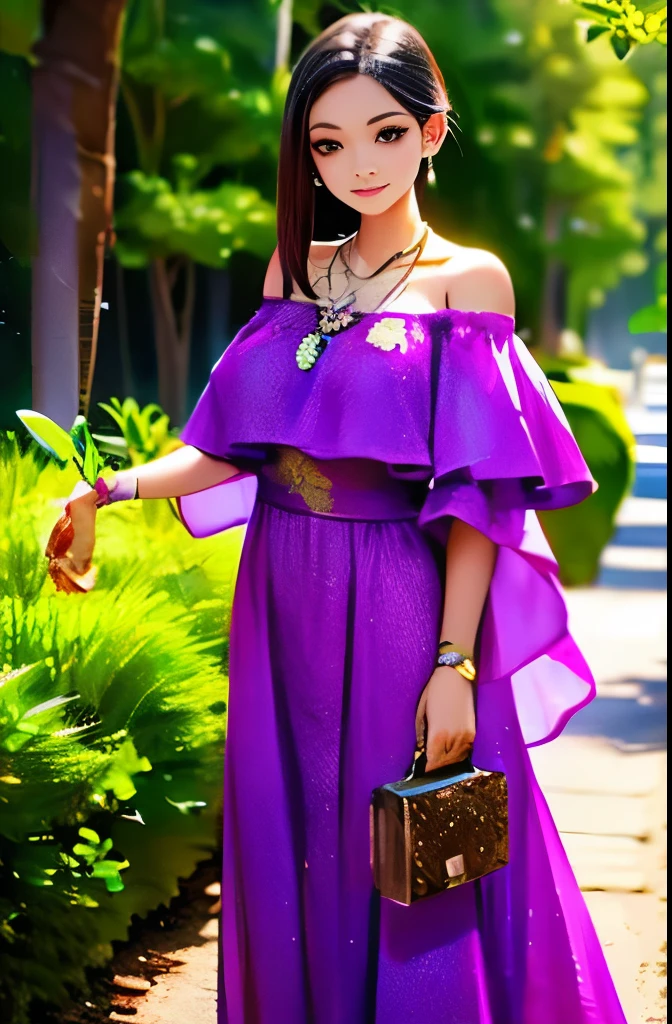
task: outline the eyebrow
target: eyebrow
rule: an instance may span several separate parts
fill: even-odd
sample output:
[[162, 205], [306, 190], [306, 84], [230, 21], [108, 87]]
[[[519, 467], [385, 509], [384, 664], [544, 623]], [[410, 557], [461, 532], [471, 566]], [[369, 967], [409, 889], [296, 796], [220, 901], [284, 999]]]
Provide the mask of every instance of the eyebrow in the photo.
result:
[[391, 111], [376, 116], [367, 121], [367, 126], [375, 123], [389, 117], [396, 116], [411, 116], [405, 112], [399, 111]]
[[[390, 111], [376, 116], [367, 121], [367, 126], [371, 125], [392, 116], [406, 117], [411, 116], [408, 113], [400, 111]], [[334, 130], [342, 130], [338, 125], [325, 122], [320, 122], [310, 126], [309, 131], [319, 128], [324, 128]]]

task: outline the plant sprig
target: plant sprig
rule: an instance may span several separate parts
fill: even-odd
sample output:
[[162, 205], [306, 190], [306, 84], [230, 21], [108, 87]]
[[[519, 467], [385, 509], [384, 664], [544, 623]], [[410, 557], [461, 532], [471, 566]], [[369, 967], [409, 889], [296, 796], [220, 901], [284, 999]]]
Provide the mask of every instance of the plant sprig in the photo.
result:
[[667, 7], [658, 0], [647, 3], [636, 3], [624, 0], [575, 0], [578, 6], [590, 14], [594, 22], [588, 29], [586, 41], [590, 42], [608, 33], [610, 37], [611, 46], [619, 60], [627, 59], [636, 47], [656, 41], [663, 45], [667, 45]]

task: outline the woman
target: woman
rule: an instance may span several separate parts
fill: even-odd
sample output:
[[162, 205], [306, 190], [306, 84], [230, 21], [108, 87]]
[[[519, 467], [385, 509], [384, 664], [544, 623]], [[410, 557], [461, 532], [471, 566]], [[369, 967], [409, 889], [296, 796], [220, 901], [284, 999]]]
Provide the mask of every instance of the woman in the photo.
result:
[[[623, 1024], [624, 1019], [595, 933], [531, 767], [525, 745], [550, 740], [594, 693], [590, 672], [570, 637], [553, 561], [533, 510], [573, 504], [595, 488], [551, 389], [513, 331], [514, 300], [509, 276], [497, 257], [438, 238], [420, 219], [416, 193], [446, 135], [449, 106], [440, 72], [422, 39], [408, 24], [380, 15], [361, 14], [340, 20], [313, 43], [294, 71], [286, 107], [279, 170], [278, 249], [268, 268], [263, 305], [220, 359], [182, 435], [186, 447], [70, 501], [76, 536], [69, 557], [80, 570], [90, 563], [95, 507], [114, 499], [177, 496], [186, 526], [199, 537], [249, 519], [232, 612], [229, 725], [225, 761], [222, 979], [218, 1021], [239, 1024]], [[510, 797], [510, 864], [486, 877], [406, 907], [382, 899], [371, 884], [368, 814], [372, 788], [401, 778], [426, 730], [428, 770], [459, 761], [471, 748], [478, 767], [506, 772]], [[479, 673], [474, 685], [460, 660], [473, 656]], [[452, 664], [438, 664], [437, 652], [457, 654]], [[347, 240], [327, 245], [312, 240], [336, 235]]]

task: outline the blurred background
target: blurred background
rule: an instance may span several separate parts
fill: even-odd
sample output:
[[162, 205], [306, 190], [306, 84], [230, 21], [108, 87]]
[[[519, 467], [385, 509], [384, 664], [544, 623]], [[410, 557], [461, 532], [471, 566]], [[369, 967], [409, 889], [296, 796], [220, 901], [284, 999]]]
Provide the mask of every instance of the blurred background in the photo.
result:
[[[78, 478], [72, 462], [51, 458], [32, 441], [15, 416], [19, 407], [41, 412], [112, 467], [148, 461], [178, 445], [178, 434], [224, 347], [260, 305], [265, 266], [275, 244], [275, 182], [281, 115], [291, 66], [317, 32], [353, 9], [381, 9], [411, 21], [424, 35], [444, 74], [458, 124], [435, 163], [437, 187], [426, 190], [423, 214], [441, 235], [496, 252], [510, 269], [517, 296], [517, 329], [554, 386], [600, 489], [581, 506], [543, 516], [566, 585], [572, 623], [598, 679], [598, 698], [563, 737], [533, 754], [543, 784], [583, 888], [585, 889], [631, 1020], [664, 1021], [666, 955], [662, 935], [666, 544], [666, 8], [661, 3], [596, 0], [398, 0], [393, 6], [319, 0], [0, 0], [0, 1017], [9, 1022], [107, 1019], [111, 981], [119, 1012], [140, 1000], [138, 1019], [149, 1024], [155, 979], [183, 946], [182, 978], [190, 999], [203, 998], [202, 1022], [213, 1020], [213, 903], [222, 748], [226, 723], [227, 621], [242, 531], [194, 542], [176, 520], [169, 502], [106, 510], [101, 516], [97, 589], [82, 599], [54, 593], [42, 553], [64, 497]], [[185, 1020], [178, 983], [156, 1020]]]

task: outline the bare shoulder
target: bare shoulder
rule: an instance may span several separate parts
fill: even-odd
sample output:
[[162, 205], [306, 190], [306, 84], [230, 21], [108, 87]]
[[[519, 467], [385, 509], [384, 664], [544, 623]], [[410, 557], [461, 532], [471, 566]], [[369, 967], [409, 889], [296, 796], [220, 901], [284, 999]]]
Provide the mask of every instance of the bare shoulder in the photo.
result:
[[449, 298], [449, 305], [454, 308], [466, 311], [489, 311], [515, 317], [515, 298], [512, 282], [506, 266], [497, 256], [485, 250], [473, 248], [465, 248], [446, 265], [446, 292]]
[[487, 250], [460, 246], [437, 237], [437, 253], [446, 252], [444, 262], [437, 262], [436, 274], [441, 283], [449, 306], [464, 311], [490, 311], [514, 317], [515, 313], [515, 297], [510, 274], [501, 259]]
[[263, 296], [269, 298], [283, 298], [283, 278], [278, 249], [276, 247], [269, 262], [263, 286]]

